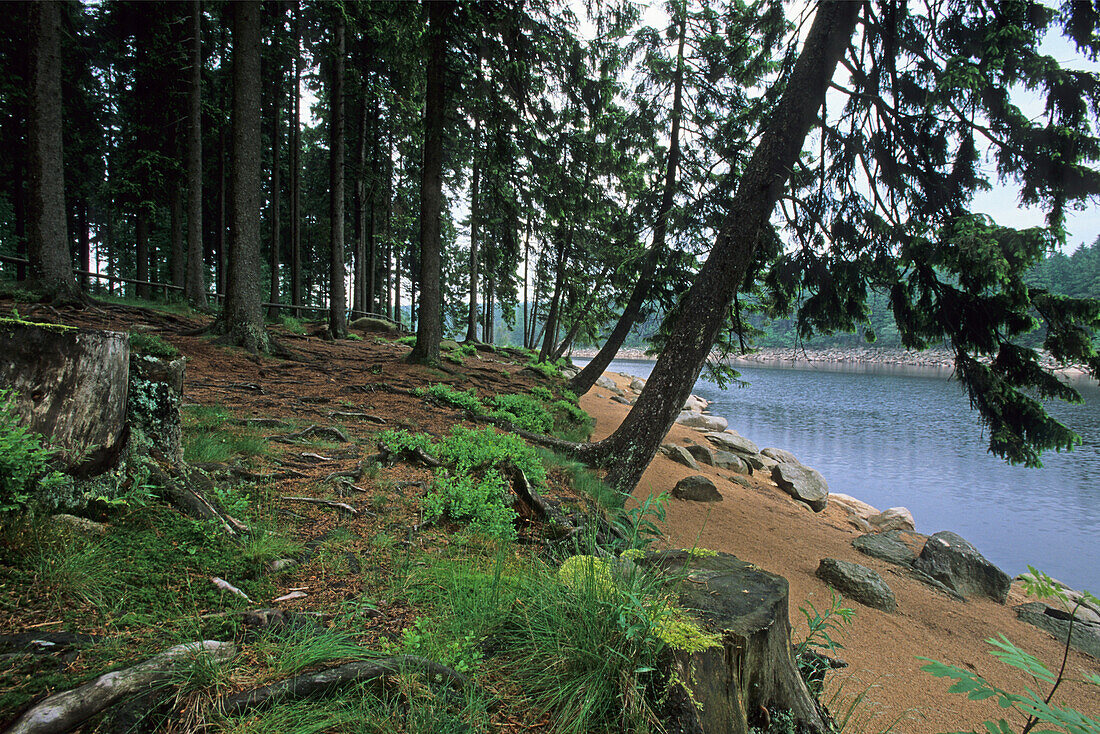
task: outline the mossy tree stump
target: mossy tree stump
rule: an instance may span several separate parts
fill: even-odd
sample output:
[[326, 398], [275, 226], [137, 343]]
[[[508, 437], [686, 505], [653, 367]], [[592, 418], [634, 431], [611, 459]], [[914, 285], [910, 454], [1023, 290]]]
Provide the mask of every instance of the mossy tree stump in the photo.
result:
[[721, 634], [722, 645], [694, 653], [676, 652], [674, 664], [691, 691], [691, 698], [678, 713], [680, 731], [704, 734], [747, 734], [752, 726], [766, 729], [771, 718], [780, 712], [789, 712], [799, 732], [827, 733], [826, 714], [806, 689], [792, 654], [788, 613], [788, 583], [783, 577], [766, 572], [727, 553], [696, 557], [684, 551], [649, 553], [637, 563], [680, 579], [680, 605], [696, 616], [705, 631]]
[[128, 334], [0, 319], [0, 385], [12, 387], [16, 395], [15, 408], [29, 429], [48, 438], [68, 473], [87, 475], [104, 469], [114, 461], [125, 440], [129, 363]]

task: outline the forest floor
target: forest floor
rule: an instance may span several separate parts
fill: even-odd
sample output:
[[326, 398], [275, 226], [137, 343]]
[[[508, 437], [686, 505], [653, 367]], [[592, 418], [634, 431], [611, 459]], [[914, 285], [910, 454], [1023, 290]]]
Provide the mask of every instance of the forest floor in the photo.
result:
[[[434, 656], [461, 671], [489, 663], [462, 637], [444, 640], [419, 619], [437, 620], [442, 599], [455, 596], [462, 575], [525, 564], [536, 546], [537, 524], [520, 518], [517, 543], [506, 547], [476, 538], [452, 522], [424, 524], [422, 501], [432, 480], [431, 470], [405, 462], [367, 469], [359, 479], [342, 483], [326, 479], [335, 472], [353, 472], [374, 452], [380, 430], [401, 429], [441, 440], [457, 426], [481, 429], [464, 411], [410, 394], [409, 390], [441, 382], [489, 401], [494, 396], [550, 388], [559, 398], [561, 386], [524, 367], [524, 358], [503, 352], [451, 353], [443, 371], [404, 364], [407, 346], [368, 332], [355, 341], [330, 342], [307, 334], [296, 324], [272, 329], [292, 358], [254, 357], [192, 333], [206, 317], [120, 305], [61, 313], [18, 303], [21, 317], [158, 335], [187, 357], [183, 412], [185, 456], [190, 462], [216, 464], [249, 483], [218, 485], [221, 503], [261, 532], [242, 549], [133, 496], [102, 511], [111, 529], [104, 540], [81, 545], [34, 530], [0, 539], [0, 631], [71, 631], [90, 635], [89, 644], [59, 660], [0, 655], [0, 729], [30, 702], [180, 641], [243, 634], [228, 612], [272, 605], [352, 632], [356, 647], [387, 651], [399, 648]], [[695, 472], [658, 454], [633, 496], [638, 502], [672, 488], [679, 479], [693, 473], [711, 474], [724, 497], [717, 505], [669, 500], [661, 544], [676, 548], [697, 546], [728, 552], [788, 578], [795, 638], [806, 629], [799, 607], [828, 608], [832, 593], [813, 573], [822, 557], [850, 560], [878, 570], [898, 596], [898, 612], [887, 614], [857, 605], [852, 623], [833, 636], [845, 646], [838, 653], [850, 666], [830, 675], [823, 699], [835, 714], [853, 713], [845, 732], [940, 732], [979, 727], [983, 719], [1000, 715], [992, 701], [969, 702], [920, 669], [919, 655], [975, 670], [1012, 691], [1036, 684], [990, 657], [985, 639], [1002, 633], [1056, 668], [1064, 647], [1043, 632], [1017, 621], [1010, 607], [980, 600], [958, 603], [851, 549], [856, 533], [838, 508], [809, 514], [761, 476], [740, 484], [707, 467]], [[331, 651], [311, 651], [303, 644], [292, 661], [287, 641], [260, 634], [244, 647], [243, 660], [218, 687], [230, 691], [263, 684], [340, 655], [351, 637], [333, 636]], [[475, 703], [490, 731], [555, 731], [505, 667], [483, 677], [488, 699]], [[550, 466], [544, 494], [564, 507], [590, 507], [593, 500], [580, 490], [576, 468]], [[594, 440], [610, 433], [629, 409], [597, 386], [579, 401], [595, 421]], [[465, 731], [464, 726], [443, 726], [437, 702], [423, 705], [424, 721], [413, 722], [412, 705], [381, 702], [398, 731]], [[169, 703], [175, 713], [167, 730], [185, 731], [211, 695], [208, 688]], [[1100, 690], [1064, 683], [1057, 698], [1085, 712], [1100, 712]], [[222, 721], [217, 731], [290, 731], [289, 725], [264, 717]], [[311, 426], [339, 427], [350, 442], [276, 438]], [[223, 577], [256, 600], [251, 604], [212, 587], [210, 576]], [[287, 498], [304, 497], [349, 503], [360, 511], [355, 515]], [[1096, 661], [1071, 650], [1066, 671], [1098, 670]], [[676, 426], [666, 440], [683, 445], [702, 438], [698, 432]], [[272, 572], [270, 562], [287, 556], [300, 562]], [[294, 710], [296, 731], [314, 712]], [[85, 732], [118, 730], [100, 720]], [[281, 425], [256, 426], [254, 419], [280, 420]], [[405, 702], [424, 692], [405, 686]], [[298, 598], [274, 604], [270, 600], [298, 592]], [[0, 314], [15, 305], [0, 299]]]

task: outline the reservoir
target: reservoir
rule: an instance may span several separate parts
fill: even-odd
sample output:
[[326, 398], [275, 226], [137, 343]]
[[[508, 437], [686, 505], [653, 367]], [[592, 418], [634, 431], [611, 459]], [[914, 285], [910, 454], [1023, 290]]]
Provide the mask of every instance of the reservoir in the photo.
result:
[[[919, 533], [952, 530], [974, 544], [984, 555], [1012, 576], [1025, 571], [1028, 563], [1074, 588], [1100, 592], [1100, 390], [1094, 381], [1083, 379], [1072, 382], [1086, 400], [1083, 404], [1048, 403], [1046, 410], [1081, 436], [1082, 442], [1071, 453], [1044, 453], [1042, 470], [1012, 466], [987, 452], [988, 439], [959, 382], [952, 379], [950, 370], [861, 364], [802, 365], [794, 366], [737, 366], [748, 386], [723, 389], [700, 378], [693, 393], [711, 402], [710, 412], [728, 419], [730, 427], [762, 447], [786, 448], [825, 476], [832, 491], [851, 495], [880, 508], [907, 506], [913, 513]], [[645, 378], [654, 366], [652, 361], [615, 360], [608, 369]]]

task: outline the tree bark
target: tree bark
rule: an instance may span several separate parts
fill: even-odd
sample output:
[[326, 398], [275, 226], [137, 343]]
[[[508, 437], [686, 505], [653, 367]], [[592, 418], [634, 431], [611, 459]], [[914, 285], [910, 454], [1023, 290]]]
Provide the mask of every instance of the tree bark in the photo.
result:
[[191, 34], [187, 143], [188, 235], [188, 249], [185, 293], [186, 301], [196, 308], [205, 308], [207, 301], [203, 240], [202, 143], [202, 113], [201, 98], [202, 94], [201, 17], [202, 13], [201, 0], [191, 0]]
[[345, 23], [342, 10], [337, 8], [334, 35], [334, 53], [330, 99], [330, 187], [329, 208], [331, 235], [329, 330], [334, 339], [347, 338], [347, 328], [344, 247], [344, 157], [345, 153], [344, 114]]
[[[272, 163], [270, 205], [271, 218], [270, 271], [269, 303], [278, 304], [280, 300], [280, 284], [281, 240], [282, 236], [281, 221], [280, 141], [281, 137], [282, 87], [283, 70], [281, 63], [276, 63], [273, 82], [274, 91], [272, 109]], [[282, 21], [280, 17], [273, 31], [273, 44], [276, 57], [281, 53], [279, 40], [280, 28]], [[274, 320], [280, 317], [279, 308], [272, 306], [268, 311], [268, 318]]]
[[468, 344], [477, 341], [477, 335], [479, 256], [478, 249], [479, 243], [480, 189], [480, 174], [481, 170], [479, 154], [481, 131], [481, 119], [475, 116], [475, 123], [473, 143], [473, 167], [471, 181], [471, 192], [469, 274], [469, 307], [465, 340]]
[[138, 202], [135, 217], [135, 240], [136, 278], [139, 282], [136, 286], [136, 296], [140, 299], [150, 299], [150, 288], [146, 284], [149, 280], [149, 267], [150, 259], [148, 239], [149, 227], [148, 219], [149, 215], [145, 202]]
[[669, 151], [661, 200], [651, 245], [646, 255], [638, 280], [616, 325], [596, 356], [569, 383], [569, 389], [578, 395], [583, 395], [592, 387], [614, 358], [636, 321], [653, 287], [655, 272], [665, 245], [669, 215], [675, 199], [677, 175], [680, 155], [679, 134], [683, 106], [682, 97], [686, 14], [681, 7], [678, 22], [679, 35], [675, 76]]
[[832, 75], [851, 38], [862, 4], [840, 0], [822, 1], [779, 104], [739, 182], [713, 249], [679, 307], [679, 314], [664, 349], [634, 407], [617, 430], [603, 441], [578, 447], [577, 454], [589, 462], [598, 462], [607, 468], [607, 482], [625, 493], [634, 489], [692, 389], [752, 259], [759, 236], [788, 181], [809, 130], [814, 123]]
[[442, 337], [441, 238], [443, 160], [443, 140], [447, 91], [446, 78], [446, 28], [453, 16], [455, 4], [452, 0], [427, 1], [428, 19], [428, 37], [424, 123], [425, 129], [421, 192], [420, 241], [420, 293], [417, 326], [417, 342], [407, 359], [412, 363], [435, 365], [440, 363], [440, 342]]
[[366, 143], [368, 131], [368, 109], [365, 89], [360, 89], [359, 99], [358, 136], [356, 142], [356, 159], [354, 191], [354, 213], [353, 218], [355, 247], [352, 308], [354, 314], [373, 310], [366, 305], [367, 289], [366, 235], [367, 231], [366, 190]]
[[29, 195], [27, 205], [28, 256], [32, 286], [51, 297], [63, 300], [79, 300], [69, 252], [65, 203], [64, 160], [62, 137], [63, 113], [60, 46], [62, 4], [42, 2], [31, 5], [30, 42], [30, 103], [28, 113], [28, 165]]
[[232, 63], [233, 95], [232, 117], [233, 127], [233, 148], [231, 174], [231, 205], [228, 272], [224, 316], [227, 341], [251, 352], [268, 351], [269, 342], [262, 319], [260, 279], [256, 276], [260, 271], [260, 226], [261, 188], [260, 111], [261, 80], [260, 57], [261, 31], [260, 2], [256, 0], [241, 0], [230, 5], [233, 15], [233, 40]]
[[[291, 91], [292, 97], [292, 117], [290, 123], [290, 205], [291, 271], [290, 275], [291, 303], [295, 306], [302, 306], [301, 237], [300, 189], [300, 104], [302, 61], [301, 38], [301, 8], [300, 1], [296, 1], [294, 7], [294, 83]], [[293, 311], [295, 317], [301, 317], [302, 312], [299, 308]]]
[[169, 194], [170, 222], [170, 278], [173, 285], [183, 288], [185, 277], [185, 262], [186, 254], [184, 250], [182, 180], [177, 180], [170, 188]]
[[[81, 269], [90, 273], [92, 269], [91, 256], [91, 246], [89, 228], [90, 227], [88, 202], [86, 198], [82, 198], [77, 204], [77, 232], [78, 256]], [[92, 284], [91, 276], [83, 275], [78, 278], [79, 287], [86, 292]]]

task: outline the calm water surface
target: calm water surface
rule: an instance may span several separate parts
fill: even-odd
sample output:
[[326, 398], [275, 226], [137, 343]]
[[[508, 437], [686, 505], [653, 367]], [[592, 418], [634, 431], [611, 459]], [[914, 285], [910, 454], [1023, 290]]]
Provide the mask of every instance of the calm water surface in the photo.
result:
[[[1051, 404], [1048, 410], [1082, 436], [1082, 443], [1072, 453], [1044, 455], [1044, 468], [1037, 470], [1011, 466], [987, 453], [987, 439], [960, 386], [945, 370], [857, 365], [845, 368], [739, 367], [749, 387], [722, 389], [701, 379], [693, 392], [712, 402], [710, 411], [727, 418], [731, 427], [763, 447], [784, 447], [825, 475], [832, 491], [852, 495], [877, 507], [906, 506], [913, 512], [919, 532], [954, 531], [971, 542], [985, 555], [1013, 576], [1031, 564], [1074, 587], [1100, 593], [1100, 390], [1094, 382], [1074, 382], [1086, 400], [1083, 405]], [[608, 369], [647, 378], [653, 362], [617, 359]]]

